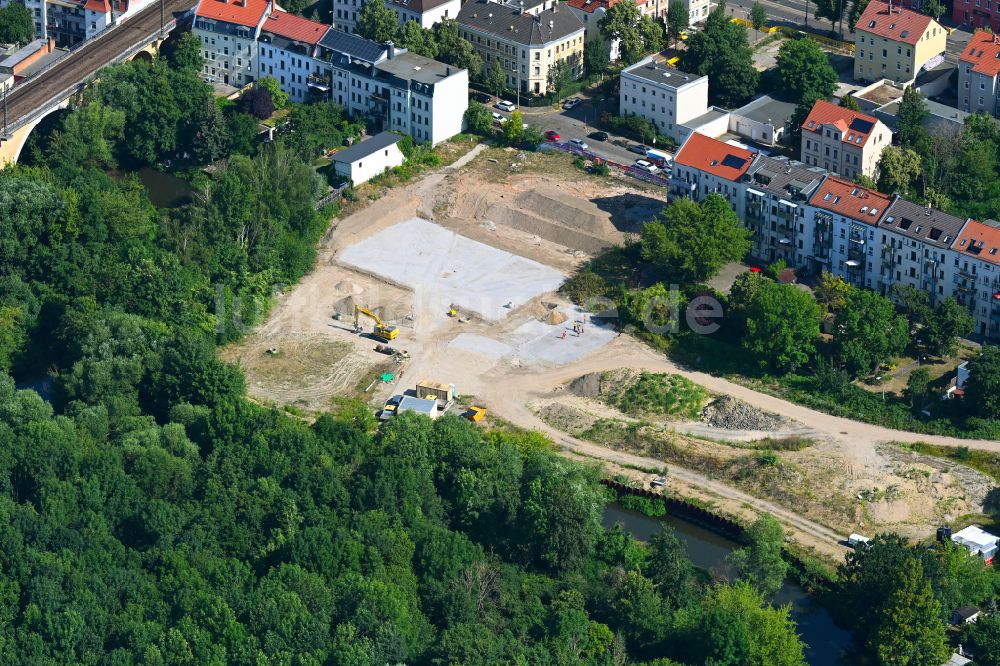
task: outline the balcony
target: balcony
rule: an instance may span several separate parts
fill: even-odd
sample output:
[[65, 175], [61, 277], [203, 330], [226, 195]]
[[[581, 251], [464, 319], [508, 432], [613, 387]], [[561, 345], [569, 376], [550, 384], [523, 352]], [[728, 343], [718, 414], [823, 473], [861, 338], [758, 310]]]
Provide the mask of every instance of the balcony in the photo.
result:
[[964, 277], [970, 278], [973, 280], [975, 280], [978, 274], [972, 270], [968, 268], [959, 268], [957, 271], [958, 274]]
[[330, 77], [321, 77], [314, 75], [307, 76], [307, 87], [316, 91], [326, 93], [331, 90], [331, 81]]

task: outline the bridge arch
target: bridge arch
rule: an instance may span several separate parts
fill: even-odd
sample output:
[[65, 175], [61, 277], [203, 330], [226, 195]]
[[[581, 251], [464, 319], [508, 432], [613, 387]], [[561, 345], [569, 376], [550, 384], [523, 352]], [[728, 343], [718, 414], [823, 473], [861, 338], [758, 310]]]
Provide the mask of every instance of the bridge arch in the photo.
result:
[[47, 117], [53, 113], [66, 109], [69, 105], [69, 98], [49, 108], [46, 112], [14, 131], [9, 138], [0, 140], [0, 167], [12, 164], [16, 164], [29, 137], [34, 129]]
[[149, 49], [145, 49], [139, 51], [130, 58], [130, 61], [142, 61], [148, 63], [152, 63], [153, 59], [153, 53], [151, 53]]

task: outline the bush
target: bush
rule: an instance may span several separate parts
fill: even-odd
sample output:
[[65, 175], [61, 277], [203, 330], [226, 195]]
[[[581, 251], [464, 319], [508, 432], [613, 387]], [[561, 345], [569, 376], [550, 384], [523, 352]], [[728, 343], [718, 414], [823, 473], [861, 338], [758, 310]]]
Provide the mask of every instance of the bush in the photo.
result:
[[237, 107], [238, 111], [252, 115], [258, 119], [263, 120], [269, 118], [275, 112], [275, 106], [270, 93], [265, 88], [255, 87], [244, 92], [239, 99], [237, 103]]
[[652, 414], [690, 419], [700, 418], [702, 407], [709, 398], [709, 393], [701, 386], [682, 376], [642, 372], [636, 381], [619, 392], [610, 393], [602, 397], [604, 401], [629, 415]]
[[583, 305], [594, 298], [606, 296], [609, 292], [609, 285], [602, 277], [590, 270], [584, 270], [567, 280], [560, 288], [560, 292], [576, 304]]
[[608, 125], [619, 132], [644, 143], [650, 142], [655, 138], [656, 145], [668, 149], [675, 149], [677, 145], [673, 138], [660, 134], [654, 125], [649, 121], [638, 116], [613, 116], [608, 119]]
[[644, 497], [628, 494], [621, 494], [618, 498], [618, 502], [623, 508], [639, 512], [647, 516], [654, 517], [659, 517], [667, 514], [667, 509], [663, 500]]

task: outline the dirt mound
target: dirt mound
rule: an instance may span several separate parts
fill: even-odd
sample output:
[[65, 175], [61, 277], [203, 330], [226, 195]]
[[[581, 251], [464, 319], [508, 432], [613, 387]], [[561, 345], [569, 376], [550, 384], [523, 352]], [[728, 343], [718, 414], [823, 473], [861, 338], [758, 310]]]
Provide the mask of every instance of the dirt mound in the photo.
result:
[[570, 228], [528, 212], [523, 209], [509, 206], [501, 203], [490, 207], [487, 213], [487, 218], [496, 224], [504, 225], [571, 249], [578, 250], [591, 254], [595, 254], [611, 246], [610, 241]]
[[596, 214], [588, 209], [589, 202], [557, 193], [532, 190], [523, 193], [516, 198], [516, 203], [520, 208], [533, 211], [539, 216], [566, 226], [589, 234], [600, 235], [613, 231], [605, 216]]
[[339, 300], [334, 303], [334, 311], [344, 314], [349, 314], [353, 315], [355, 306], [357, 303], [353, 296], [348, 296]]
[[771, 431], [780, 429], [787, 424], [787, 420], [779, 415], [763, 411], [738, 399], [728, 396], [723, 396], [710, 404], [703, 410], [703, 421], [714, 427], [731, 430], [754, 430]]
[[564, 323], [567, 319], [567, 316], [561, 312], [557, 310], [552, 310], [549, 314], [545, 319], [546, 323], [552, 325], [556, 325]]
[[335, 285], [335, 290], [341, 293], [344, 293], [356, 295], [360, 295], [364, 290], [360, 285], [344, 280]]
[[579, 377], [569, 384], [569, 388], [570, 392], [580, 397], [595, 399], [600, 395], [602, 373], [598, 372], [594, 372]]

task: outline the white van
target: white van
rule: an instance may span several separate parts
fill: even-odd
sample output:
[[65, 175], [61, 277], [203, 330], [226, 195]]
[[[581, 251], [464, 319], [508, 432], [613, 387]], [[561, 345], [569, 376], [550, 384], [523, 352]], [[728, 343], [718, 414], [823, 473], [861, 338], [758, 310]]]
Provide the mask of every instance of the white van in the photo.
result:
[[870, 543], [871, 540], [867, 537], [860, 535], [861, 534], [852, 533], [848, 538], [848, 543], [852, 548], [857, 549], [859, 545], [863, 545], [867, 547]]

